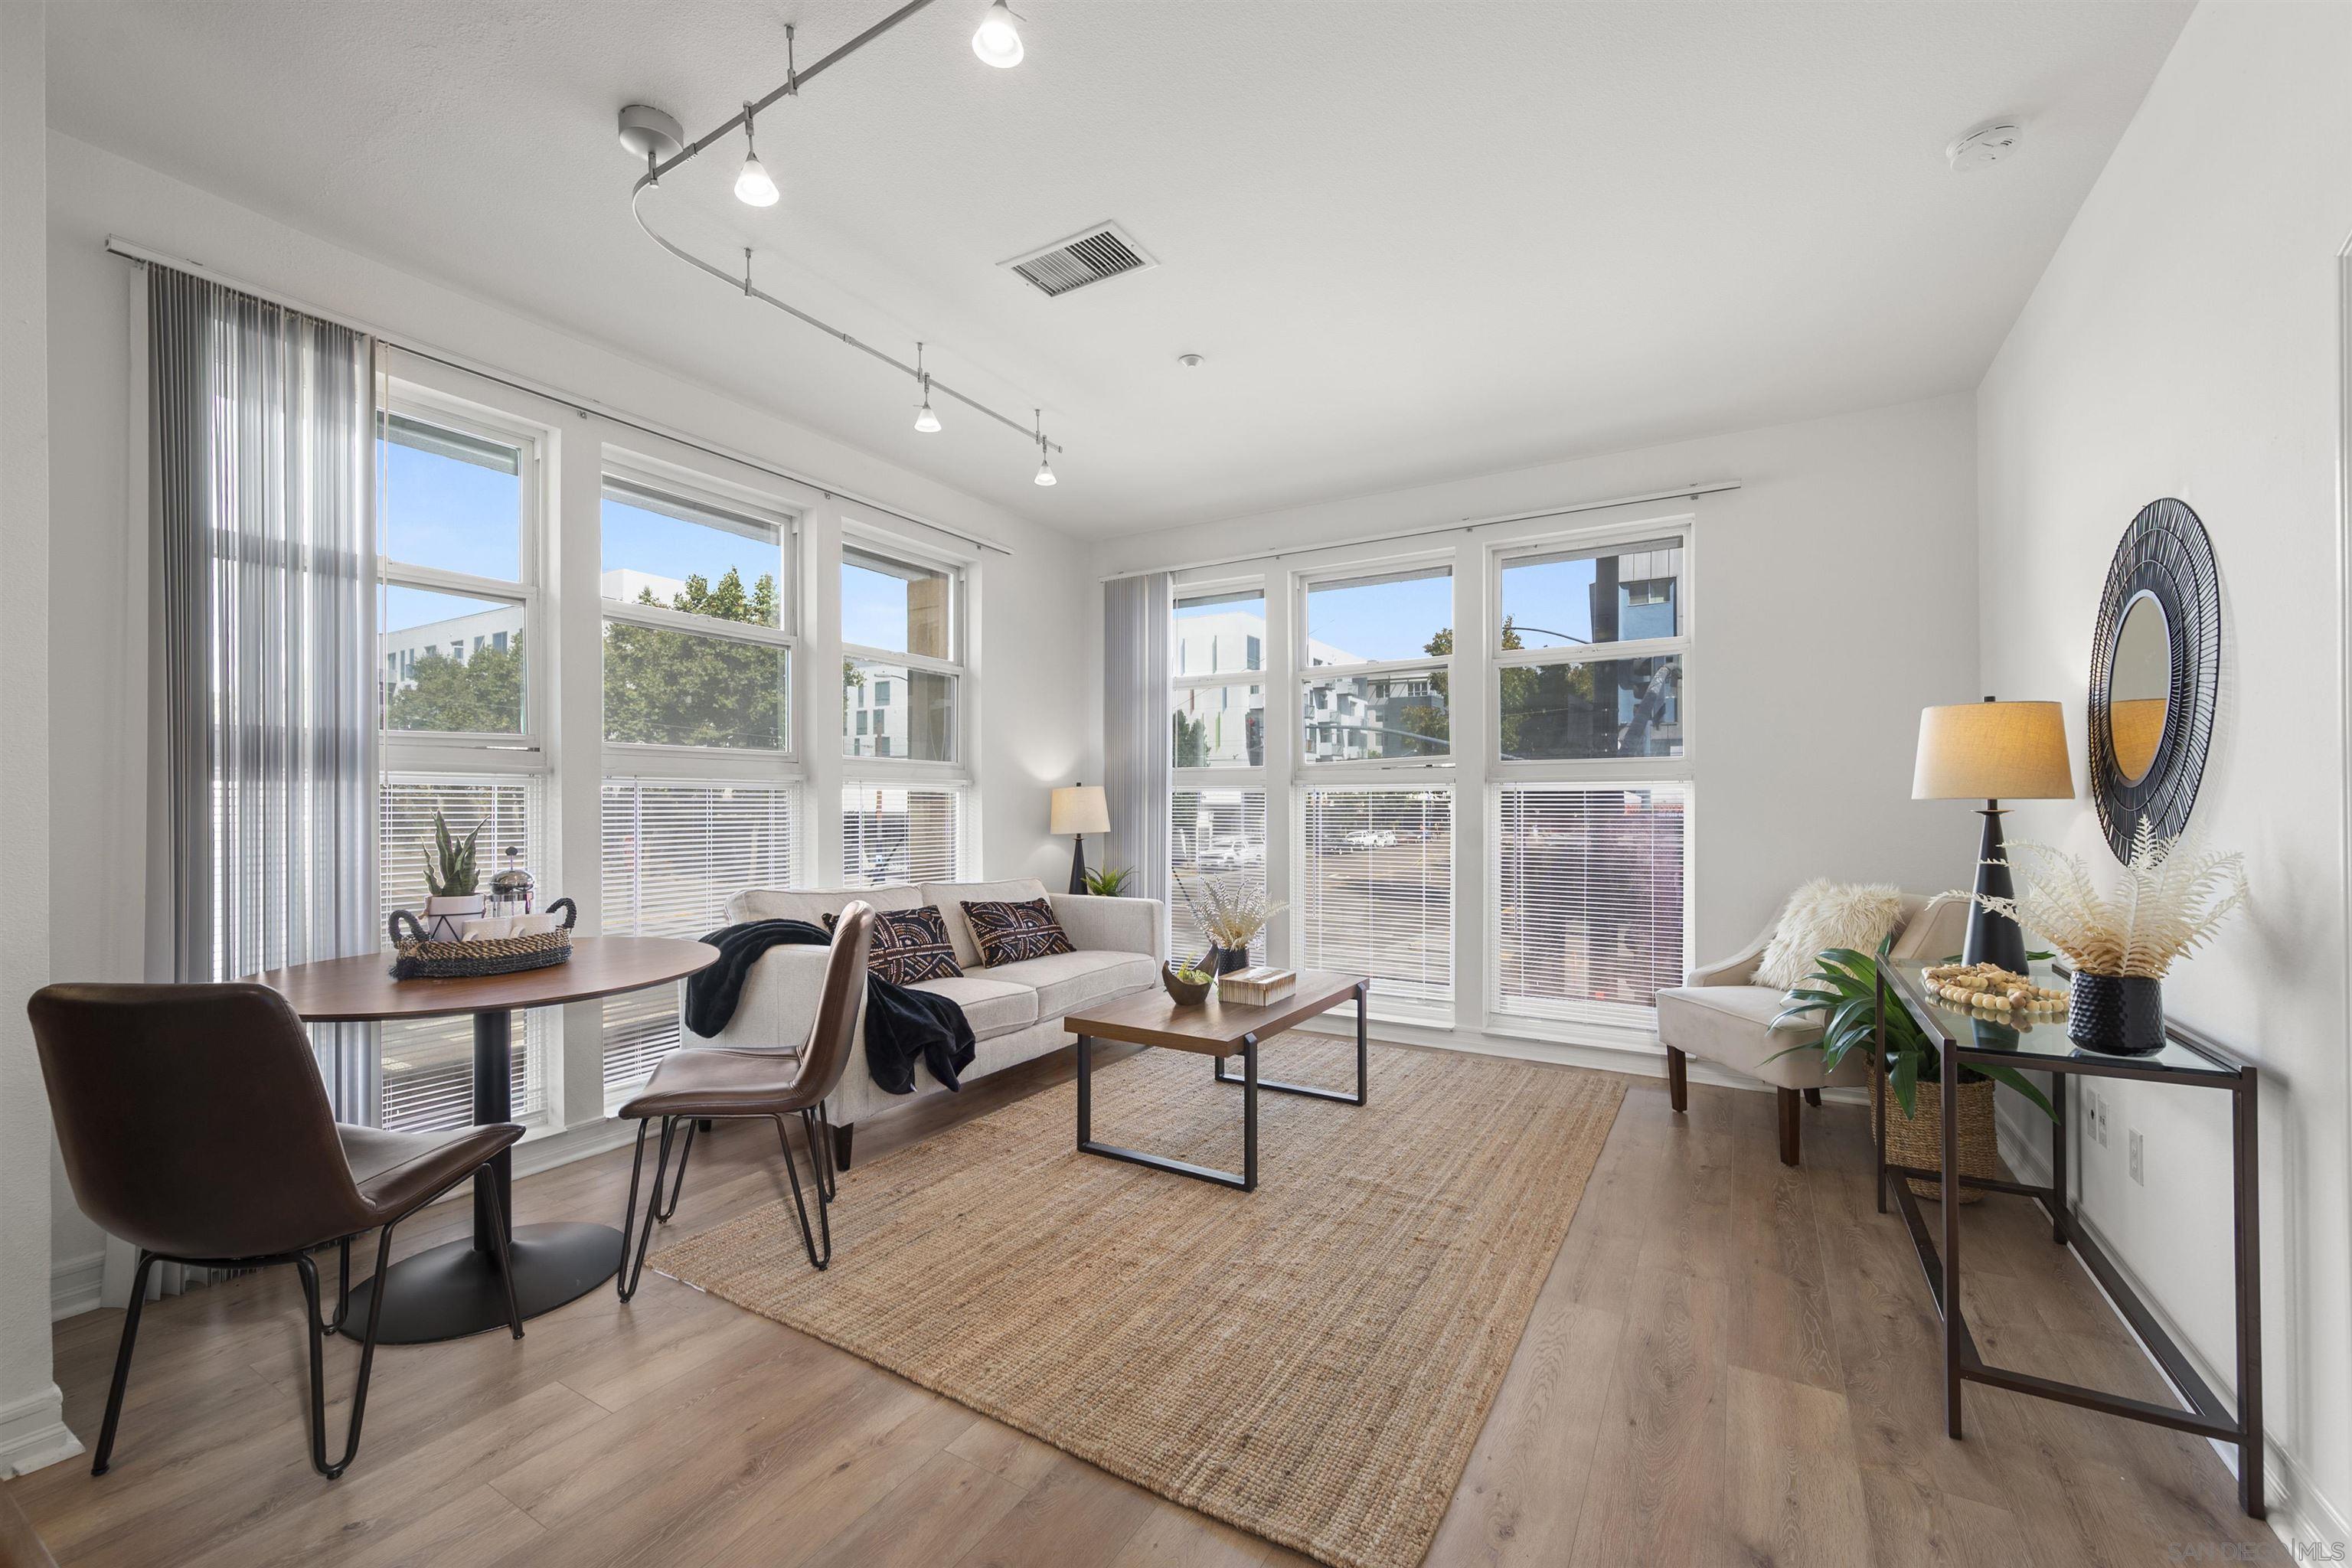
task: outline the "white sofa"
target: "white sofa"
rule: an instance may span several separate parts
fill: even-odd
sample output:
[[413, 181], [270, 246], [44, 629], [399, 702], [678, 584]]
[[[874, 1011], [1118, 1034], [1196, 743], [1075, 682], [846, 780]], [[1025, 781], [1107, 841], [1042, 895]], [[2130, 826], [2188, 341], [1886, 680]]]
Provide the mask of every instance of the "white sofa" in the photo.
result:
[[[730, 922], [790, 918], [821, 925], [853, 900], [863, 900], [883, 912], [930, 904], [939, 908], [964, 976], [923, 982], [912, 988], [945, 995], [961, 1005], [976, 1037], [976, 1060], [961, 1077], [966, 1083], [1072, 1043], [1061, 1022], [1067, 1012], [1158, 986], [1164, 919], [1160, 900], [1049, 893], [1037, 879], [813, 890], [751, 889], [735, 894], [726, 908]], [[814, 1018], [827, 950], [811, 945], [773, 947], [757, 960], [746, 979], [734, 1016], [718, 1037], [686, 1034], [683, 1045], [793, 1051], [806, 1040]], [[1076, 952], [991, 968], [983, 967], [961, 906], [967, 901], [1028, 900], [1047, 897]], [[855, 1047], [841, 1084], [827, 1104], [840, 1164], [848, 1165], [854, 1125], [879, 1111], [948, 1091], [919, 1063], [912, 1093], [895, 1096], [876, 1086], [866, 1068], [862, 1006]]]

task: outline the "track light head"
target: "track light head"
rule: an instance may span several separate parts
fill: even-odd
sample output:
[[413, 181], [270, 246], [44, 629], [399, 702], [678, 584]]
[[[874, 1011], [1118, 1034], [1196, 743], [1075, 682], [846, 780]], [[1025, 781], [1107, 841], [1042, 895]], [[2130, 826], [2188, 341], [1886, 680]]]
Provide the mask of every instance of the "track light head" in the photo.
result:
[[927, 393], [915, 419], [913, 428], [919, 433], [938, 433], [941, 427], [940, 422], [932, 409]]
[[983, 62], [999, 68], [1009, 68], [1021, 63], [1025, 52], [1007, 0], [993, 0], [971, 40], [974, 53]]
[[1050, 460], [1041, 454], [1041, 460], [1034, 480], [1034, 484], [1041, 487], [1051, 487], [1056, 485], [1058, 481], [1050, 466]]
[[744, 123], [748, 155], [734, 183], [734, 193], [740, 201], [755, 207], [765, 207], [774, 205], [780, 199], [780, 189], [757, 158], [751, 108], [747, 103], [745, 110]]

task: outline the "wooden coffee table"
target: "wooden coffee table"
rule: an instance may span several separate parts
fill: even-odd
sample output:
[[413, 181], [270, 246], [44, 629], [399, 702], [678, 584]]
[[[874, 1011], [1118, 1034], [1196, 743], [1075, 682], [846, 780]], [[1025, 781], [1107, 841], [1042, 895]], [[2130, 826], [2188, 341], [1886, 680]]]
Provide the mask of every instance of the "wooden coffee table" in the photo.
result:
[[[1136, 994], [1066, 1016], [1064, 1026], [1077, 1036], [1076, 1149], [1248, 1192], [1257, 1186], [1257, 1093], [1262, 1089], [1362, 1107], [1367, 1102], [1368, 1068], [1366, 1010], [1370, 979], [1322, 971], [1301, 971], [1291, 994], [1262, 1007], [1221, 1003], [1213, 994], [1202, 1004], [1183, 1006], [1161, 991]], [[1244, 1168], [1239, 1174], [1096, 1142], [1091, 1135], [1091, 1047], [1096, 1038], [1120, 1041], [1212, 1056], [1214, 1081], [1243, 1086]], [[1350, 999], [1356, 1003], [1356, 1087], [1353, 1094], [1258, 1078], [1259, 1042]], [[1238, 1052], [1244, 1058], [1244, 1075], [1236, 1079], [1224, 1074], [1223, 1059]]]

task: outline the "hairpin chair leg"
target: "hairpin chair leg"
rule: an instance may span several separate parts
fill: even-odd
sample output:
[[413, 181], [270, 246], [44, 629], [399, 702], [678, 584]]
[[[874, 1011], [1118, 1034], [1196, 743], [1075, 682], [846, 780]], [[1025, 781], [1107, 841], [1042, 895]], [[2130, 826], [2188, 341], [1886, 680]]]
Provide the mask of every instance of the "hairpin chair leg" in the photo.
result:
[[837, 1181], [840, 1165], [835, 1140], [836, 1130], [830, 1124], [824, 1102], [821, 1101], [803, 1117], [813, 1121], [814, 1130], [810, 1135], [813, 1151], [820, 1134], [825, 1145], [823, 1161], [824, 1178], [824, 1196], [829, 1202], [837, 1197]]
[[641, 1119], [629, 1194], [625, 1213], [621, 1266], [614, 1279], [619, 1300], [625, 1303], [633, 1297], [642, 1278], [644, 1261], [655, 1220], [677, 1118], [663, 1118], [661, 1145], [650, 1196], [633, 1261], [630, 1249], [631, 1232], [637, 1227], [637, 1198], [645, 1143], [651, 1118]]
[[509, 1227], [494, 1184], [486, 1184], [498, 1265], [508, 1305], [512, 1336], [516, 1341], [524, 1337], [523, 1315], [520, 1311], [510, 1254]]
[[[686, 1136], [680, 1150], [678, 1163], [667, 1204], [658, 1208], [654, 1217], [666, 1224], [672, 1218], [677, 1209], [692, 1147], [698, 1131], [711, 1123], [698, 1119], [688, 1121]], [[655, 1195], [658, 1203], [659, 1187], [657, 1182]]]
[[307, 1299], [306, 1326], [309, 1331], [310, 1394], [310, 1439], [313, 1468], [325, 1479], [337, 1479], [348, 1469], [359, 1447], [380, 1323], [393, 1224], [379, 1230], [374, 1279], [358, 1373], [353, 1390], [345, 1448], [341, 1458], [331, 1463], [327, 1459], [323, 1341], [319, 1279], [315, 1264], [306, 1252], [294, 1258]]
[[94, 1454], [91, 1473], [94, 1478], [107, 1474], [119, 1426], [134, 1346], [141, 1321], [150, 1271], [158, 1256], [140, 1249], [100, 1439]]
[[338, 1242], [339, 1263], [336, 1304], [332, 1316], [321, 1322], [322, 1331], [330, 1335], [339, 1332], [344, 1321], [349, 1305], [351, 1244], [352, 1237], [345, 1237]]
[[828, 1268], [833, 1253], [821, 1156], [813, 1142], [811, 1155], [818, 1211], [818, 1228], [823, 1237], [823, 1251], [821, 1257], [816, 1237], [811, 1231], [796, 1163], [789, 1141], [786, 1120], [779, 1115], [775, 1120], [782, 1156], [787, 1170], [806, 1253], [814, 1268], [821, 1271]]

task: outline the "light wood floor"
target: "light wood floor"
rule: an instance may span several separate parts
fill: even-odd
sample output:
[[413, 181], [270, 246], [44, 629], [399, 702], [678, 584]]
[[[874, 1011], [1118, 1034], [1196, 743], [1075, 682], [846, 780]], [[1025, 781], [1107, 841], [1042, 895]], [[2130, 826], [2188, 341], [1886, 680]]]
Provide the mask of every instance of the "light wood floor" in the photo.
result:
[[[359, 1463], [334, 1484], [309, 1470], [303, 1436], [304, 1342], [292, 1270], [279, 1269], [150, 1307], [112, 1474], [100, 1481], [72, 1460], [8, 1484], [61, 1563], [261, 1568], [269, 1565], [856, 1564], [967, 1568], [1229, 1568], [1302, 1560], [1159, 1499], [819, 1342], [652, 1274], [627, 1309], [606, 1288], [532, 1323], [520, 1344], [503, 1335], [380, 1352]], [[1874, 1212], [1864, 1120], [1856, 1109], [1808, 1110], [1804, 1169], [1777, 1164], [1769, 1096], [1694, 1087], [1687, 1118], [1647, 1080], [1631, 1090], [1429, 1560], [1432, 1564], [1587, 1564], [2123, 1565], [2179, 1561], [2287, 1561], [2265, 1528], [2237, 1514], [2226, 1468], [2200, 1440], [1984, 1388], [1970, 1388], [1967, 1442], [1942, 1436], [1937, 1333], [1900, 1220]], [[2162, 1384], [2083, 1275], [2020, 1200], [1994, 1199], [1969, 1210], [1967, 1287], [1978, 1340], [1990, 1359], [2159, 1399]], [[677, 1227], [709, 1226], [779, 1194], [783, 1177], [759, 1127], [727, 1123], [699, 1142]], [[521, 1218], [616, 1218], [628, 1172], [625, 1151], [519, 1183]], [[95, 1434], [121, 1314], [103, 1310], [59, 1324], [57, 1374], [76, 1431]], [[976, 1085], [950, 1102], [859, 1130], [860, 1161], [1067, 1076], [1066, 1055]], [[463, 1205], [413, 1221], [400, 1252], [463, 1234]], [[348, 1389], [355, 1348], [330, 1345], [331, 1386]]]

